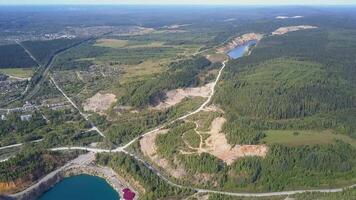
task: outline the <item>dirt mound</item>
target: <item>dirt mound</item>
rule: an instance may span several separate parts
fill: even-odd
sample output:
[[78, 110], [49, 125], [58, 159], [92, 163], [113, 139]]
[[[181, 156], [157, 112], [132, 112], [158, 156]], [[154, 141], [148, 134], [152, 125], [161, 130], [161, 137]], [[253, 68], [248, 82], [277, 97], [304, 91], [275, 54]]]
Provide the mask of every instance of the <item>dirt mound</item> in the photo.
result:
[[[243, 157], [250, 156], [258, 156], [265, 157], [268, 151], [268, 147], [265, 145], [237, 145], [233, 147], [229, 144], [226, 138], [224, 133], [221, 133], [222, 127], [226, 120], [222, 117], [217, 117], [219, 118], [214, 119], [211, 125], [211, 128], [209, 132], [206, 132], [211, 135], [204, 141], [204, 144], [200, 144], [198, 148], [190, 148], [195, 151], [196, 149], [197, 153], [201, 153], [205, 152], [213, 155], [217, 157], [222, 160], [230, 166], [236, 159]], [[201, 134], [198, 131], [197, 134]]]
[[222, 61], [226, 60], [226, 55], [224, 54], [218, 53], [214, 53], [216, 54], [210, 54], [206, 56], [207, 59], [213, 63], [220, 62], [224, 62]]
[[298, 25], [300, 26], [295, 26], [281, 27], [276, 30], [273, 33], [272, 31], [272, 35], [282, 35], [288, 33], [288, 32], [292, 32], [300, 30], [312, 29], [319, 28], [315, 26], [305, 25]]
[[209, 83], [201, 87], [189, 88], [171, 90], [166, 93], [166, 97], [167, 97], [164, 101], [159, 103], [158, 105], [153, 107], [153, 109], [165, 109], [173, 106], [181, 102], [184, 98], [191, 97], [202, 97], [206, 98], [209, 97], [213, 83]]
[[115, 95], [110, 93], [105, 94], [97, 93], [92, 97], [86, 100], [84, 104], [83, 102], [83, 107], [84, 111], [91, 111], [96, 112], [100, 114], [105, 114], [105, 111], [110, 108], [111, 104], [113, 103], [117, 100]]
[[238, 37], [234, 38], [231, 42], [224, 46], [218, 49], [218, 52], [221, 53], [226, 53], [238, 46], [240, 46], [250, 41], [257, 40], [257, 41], [261, 40], [263, 36], [262, 34], [252, 33], [248, 33]]

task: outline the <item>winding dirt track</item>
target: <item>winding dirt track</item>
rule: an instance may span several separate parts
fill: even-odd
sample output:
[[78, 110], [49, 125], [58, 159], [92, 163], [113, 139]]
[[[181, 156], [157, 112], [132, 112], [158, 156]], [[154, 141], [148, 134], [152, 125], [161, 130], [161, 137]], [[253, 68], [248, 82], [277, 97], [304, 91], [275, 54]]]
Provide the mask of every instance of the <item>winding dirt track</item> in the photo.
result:
[[[196, 110], [185, 115], [169, 122], [167, 123], [170, 124], [171, 124], [177, 121], [185, 119], [203, 110], [210, 102], [212, 98], [215, 93], [215, 88], [217, 84], [220, 79], [222, 72], [224, 69], [228, 60], [224, 60], [226, 61], [223, 61], [222, 65], [216, 78], [211, 87], [211, 91], [210, 94], [205, 102], [197, 109]], [[140, 138], [144, 136], [148, 135], [160, 130], [166, 126], [167, 124], [159, 126], [155, 129], [145, 133], [135, 138], [129, 142], [125, 145], [121, 147], [117, 148], [118, 149], [124, 149], [130, 146], [131, 145]]]
[[[190, 189], [195, 191], [198, 193], [210, 193], [226, 195], [230, 196], [249, 197], [258, 197], [281, 196], [290, 195], [308, 192], [314, 192], [331, 193], [340, 192], [346, 189], [355, 188], [356, 184], [349, 186], [340, 188], [326, 189], [304, 190], [283, 191], [277, 192], [255, 193], [249, 193], [227, 192], [215, 190], [196, 188], [189, 186], [184, 186], [173, 182], [163, 175], [156, 169], [150, 164], [136, 155], [125, 150], [125, 149], [131, 145], [143, 136], [148, 135], [160, 130], [168, 124], [171, 124], [179, 120], [185, 119], [190, 116], [195, 114], [203, 110], [210, 102], [212, 98], [215, 93], [215, 88], [219, 80], [228, 60], [224, 60], [218, 74], [211, 88], [211, 92], [209, 96], [205, 102], [196, 110], [176, 119], [171, 121], [164, 125], [162, 125], [151, 131], [144, 133], [122, 146], [112, 150], [106, 149], [93, 148], [81, 147], [66, 147], [52, 148], [51, 150], [55, 151], [78, 150], [85, 150], [89, 152], [96, 153], [104, 153], [102, 152], [110, 153], [121, 152], [126, 154], [132, 157], [136, 160], [142, 163], [154, 173], [168, 184], [175, 187]], [[83, 114], [80, 110], [75, 104], [60, 88], [51, 77], [52, 81], [58, 89], [76, 109], [78, 109], [81, 114], [84, 118], [88, 120], [85, 114]], [[38, 184], [43, 182], [43, 179], [47, 179], [56, 174], [61, 168], [49, 174], [42, 179], [36, 184], [28, 188], [24, 192], [30, 190]], [[84, 164], [92, 160], [92, 157], [87, 156], [87, 157], [82, 156], [80, 159], [74, 161]], [[96, 130], [103, 136], [105, 136], [97, 128]], [[73, 162], [72, 160], [66, 166]]]
[[[180, 185], [171, 181], [161, 173], [156, 168], [146, 161], [140, 158], [136, 155], [125, 150], [128, 147], [135, 142], [140, 138], [146, 135], [152, 134], [162, 129], [166, 125], [163, 125], [151, 131], [145, 133], [137, 137], [129, 142], [125, 145], [117, 148], [113, 150], [93, 148], [79, 147], [65, 147], [55, 148], [51, 150], [84, 150], [96, 153], [100, 153], [105, 152], [110, 153], [121, 152], [126, 154], [132, 157], [136, 160], [143, 163], [143, 164], [159, 177], [170, 185], [176, 187], [190, 189], [195, 191], [198, 193], [209, 193], [226, 195], [230, 196], [247, 197], [258, 197], [281, 196], [290, 195], [308, 192], [314, 192], [331, 193], [340, 192], [346, 189], [355, 188], [356, 184], [349, 186], [340, 188], [326, 189], [304, 190], [283, 191], [277, 192], [255, 193], [249, 193], [227, 192], [217, 190], [213, 190], [197, 188], [188, 186]], [[183, 116], [168, 123], [170, 124], [180, 120], [184, 119], [201, 111], [209, 104], [215, 92], [215, 87], [219, 80], [228, 60], [225, 60], [221, 68], [215, 81], [214, 81], [210, 96], [208, 98], [199, 108], [194, 111]]]

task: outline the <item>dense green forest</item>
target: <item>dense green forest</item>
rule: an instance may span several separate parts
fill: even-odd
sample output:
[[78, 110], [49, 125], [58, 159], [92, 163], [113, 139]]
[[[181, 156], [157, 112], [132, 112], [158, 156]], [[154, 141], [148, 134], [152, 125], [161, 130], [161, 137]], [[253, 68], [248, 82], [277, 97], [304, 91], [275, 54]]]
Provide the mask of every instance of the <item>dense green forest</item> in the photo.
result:
[[[311, 192], [293, 195], [288, 195], [289, 198], [291, 198], [295, 200], [317, 200], [315, 199], [322, 200], [349, 200], [353, 199], [356, 195], [356, 189], [347, 189], [341, 192], [329, 193], [327, 193]], [[285, 196], [264, 197], [233, 197], [225, 195], [214, 194], [210, 194], [209, 196], [209, 200], [285, 200], [287, 197]], [[195, 200], [195, 198], [190, 199]]]
[[32, 54], [41, 64], [45, 65], [47, 62], [58, 50], [63, 49], [81, 41], [83, 39], [55, 39], [57, 40], [39, 41], [26, 41], [21, 43], [32, 53]]
[[140, 199], [148, 200], [153, 199], [179, 199], [193, 193], [188, 189], [184, 189], [172, 186], [166, 183], [166, 182], [156, 175], [142, 163], [123, 153], [113, 154], [115, 155], [105, 154], [96, 154], [96, 162], [101, 165], [105, 165], [110, 167], [117, 171], [120, 175], [125, 177], [126, 179], [130, 181], [133, 179], [139, 183], [144, 189], [144, 193], [140, 195]]
[[36, 64], [31, 58], [20, 45], [16, 44], [10, 44], [6, 45], [0, 45], [0, 68], [27, 68], [34, 67], [37, 65]]
[[311, 31], [300, 31], [281, 36], [275, 36], [264, 38], [253, 51], [252, 55], [229, 62], [215, 97], [215, 103], [220, 104], [227, 112], [228, 121], [225, 126], [225, 131], [230, 139], [231, 143], [255, 143], [262, 137], [260, 130], [275, 129], [333, 129], [340, 133], [348, 134], [355, 137], [356, 127], [354, 122], [356, 105], [356, 81], [355, 77], [356, 71], [353, 54], [356, 50], [354, 31], [350, 30], [332, 30], [319, 28]]
[[181, 116], [189, 110], [193, 110], [199, 107], [199, 106], [203, 100], [199, 98], [197, 99], [189, 99], [182, 102], [176, 106], [163, 111], [155, 111], [149, 110], [143, 111], [139, 113], [133, 113], [127, 114], [120, 118], [114, 122], [110, 122], [104, 119], [106, 117], [98, 116], [92, 118], [94, 123], [98, 125], [103, 129], [107, 129], [106, 135], [107, 135], [106, 141], [110, 145], [118, 145], [129, 141], [138, 136], [144, 132], [159, 125], [167, 122], [172, 119], [174, 119]]
[[61, 153], [48, 151], [41, 148], [36, 147], [32, 146], [25, 146], [16, 156], [11, 158], [5, 162], [0, 162], [0, 182], [5, 182], [14, 181], [20, 178], [24, 182], [30, 181], [31, 182], [36, 180], [46, 174], [52, 171], [59, 166], [63, 165], [67, 161], [74, 158], [76, 154], [63, 154]]
[[34, 113], [31, 117], [29, 121], [22, 121], [20, 117], [20, 114], [11, 114], [7, 115], [7, 119], [6, 120], [2, 120], [0, 124], [0, 136], [2, 137], [1, 146], [4, 146], [15, 142], [17, 140], [14, 138], [23, 138], [24, 141], [29, 141], [40, 138], [39, 134], [34, 133], [35, 131], [40, 129], [46, 125], [46, 122], [42, 117], [40, 113]]
[[184, 167], [188, 174], [187, 180], [179, 180], [184, 184], [192, 184], [190, 176], [194, 176], [198, 173], [206, 173], [210, 175], [209, 182], [204, 182], [196, 183], [197, 187], [204, 187], [232, 191], [276, 191], [289, 190], [299, 188], [305, 188], [336, 187], [355, 180], [356, 170], [355, 166], [356, 160], [356, 149], [350, 145], [341, 141], [337, 141], [333, 144], [321, 145], [291, 147], [284, 145], [270, 145], [268, 153], [265, 158], [257, 157], [247, 157], [239, 159], [231, 165], [227, 165], [220, 160], [209, 154], [204, 153], [202, 154], [184, 155], [180, 154], [180, 150], [184, 150], [184, 144], [180, 136], [191, 127], [186, 124], [181, 124], [170, 130], [167, 134], [161, 135], [157, 138], [156, 143], [159, 154], [172, 163], [179, 161]]
[[[19, 113], [7, 114], [6, 120], [2, 120], [0, 124], [0, 135], [2, 139], [0, 143], [0, 147], [17, 143], [27, 142], [39, 139], [44, 139], [41, 143], [43, 146], [50, 147], [62, 145], [87, 145], [95, 141], [101, 141], [102, 138], [95, 132], [84, 132], [91, 128], [91, 124], [85, 121], [80, 114], [69, 109], [57, 110], [43, 109], [41, 111], [37, 111], [31, 114], [31, 118], [27, 121], [26, 120], [22, 121], [20, 116], [23, 114]], [[43, 119], [45, 115], [46, 119]]]
[[150, 104], [154, 104], [165, 98], [164, 91], [178, 88], [192, 86], [196, 86], [199, 84], [199, 80], [197, 76], [201, 70], [210, 66], [211, 62], [203, 57], [195, 57], [190, 59], [174, 62], [170, 64], [168, 71], [155, 78], [141, 82], [136, 82], [126, 87], [127, 95], [122, 97], [120, 100], [123, 104], [126, 104], [138, 107], [146, 106]]
[[[213, 101], [224, 109], [227, 120], [223, 128], [229, 142], [233, 144], [258, 144], [266, 135], [265, 130], [285, 129], [292, 130], [320, 130], [331, 129], [335, 132], [355, 137], [356, 102], [355, 65], [353, 54], [356, 50], [355, 41], [352, 30], [340, 30], [319, 29], [315, 30], [296, 32], [281, 36], [271, 36], [263, 39], [254, 49], [251, 55], [235, 60], [231, 60], [227, 66]], [[354, 182], [355, 178], [356, 149], [349, 144], [337, 140], [330, 144], [289, 146], [281, 144], [269, 145], [269, 150], [266, 158], [250, 157], [240, 159], [228, 166], [212, 156], [207, 154], [193, 155], [181, 155], [179, 150], [184, 150], [184, 144], [181, 137], [194, 128], [194, 124], [185, 123], [171, 126], [169, 132], [158, 137], [156, 141], [158, 152], [172, 163], [179, 161], [191, 176], [197, 173], [211, 173], [210, 181], [198, 184], [198, 186], [219, 188], [230, 191], [277, 191], [301, 188], [326, 187], [334, 187]], [[192, 178], [181, 182], [192, 185]]]

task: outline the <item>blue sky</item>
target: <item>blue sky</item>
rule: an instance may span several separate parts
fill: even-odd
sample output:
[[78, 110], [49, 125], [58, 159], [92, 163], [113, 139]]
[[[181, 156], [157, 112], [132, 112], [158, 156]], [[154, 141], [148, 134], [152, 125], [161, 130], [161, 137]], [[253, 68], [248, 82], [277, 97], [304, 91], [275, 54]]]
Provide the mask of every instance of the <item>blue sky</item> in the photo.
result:
[[349, 4], [356, 4], [356, 0], [0, 0], [0, 4], [25, 4], [29, 5], [36, 4], [218, 4], [222, 5], [226, 4], [247, 5], [333, 5], [338, 4], [342, 5]]

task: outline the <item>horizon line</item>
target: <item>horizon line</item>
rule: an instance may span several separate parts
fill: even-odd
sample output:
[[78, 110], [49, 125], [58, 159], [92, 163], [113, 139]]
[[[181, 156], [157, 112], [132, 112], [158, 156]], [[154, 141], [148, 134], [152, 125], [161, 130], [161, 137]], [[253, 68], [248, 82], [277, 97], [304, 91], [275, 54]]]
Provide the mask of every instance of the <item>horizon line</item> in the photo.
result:
[[20, 4], [14, 3], [4, 4], [0, 3], [0, 6], [304, 6], [356, 6], [356, 2], [354, 3], [344, 3], [338, 4], [334, 3], [324, 4], [275, 4], [251, 4], [233, 3], [223, 4], [215, 3], [217, 4], [212, 3], [208, 4], [183, 4], [179, 3], [159, 4], [153, 4], [155, 3], [147, 4], [136, 3], [131, 4], [119, 3], [84, 3], [86, 4], [81, 3], [77, 4], [67, 3], [56, 3], [50, 4], [52, 3], [47, 3], [41, 4], [43, 3], [33, 4]]

